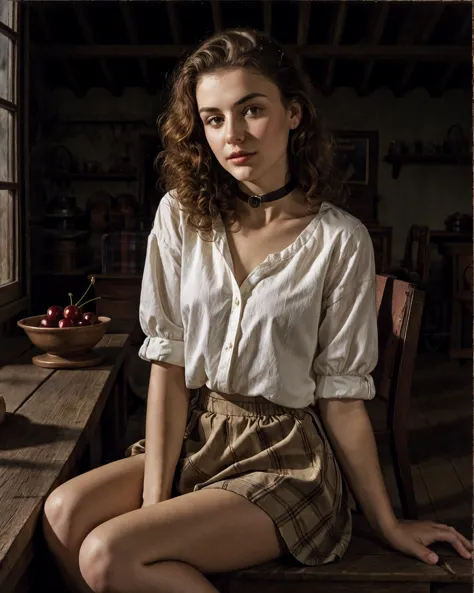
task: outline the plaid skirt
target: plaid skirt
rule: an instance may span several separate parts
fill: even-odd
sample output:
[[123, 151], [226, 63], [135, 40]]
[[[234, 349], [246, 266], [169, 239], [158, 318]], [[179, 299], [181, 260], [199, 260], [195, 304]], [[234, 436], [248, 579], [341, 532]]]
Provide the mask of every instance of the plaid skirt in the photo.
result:
[[[174, 480], [174, 496], [208, 488], [221, 488], [243, 496], [266, 512], [275, 523], [291, 555], [303, 565], [319, 565], [333, 561], [343, 556], [349, 544], [352, 526], [351, 513], [352, 500], [316, 411], [312, 408], [294, 409], [276, 405], [262, 397], [249, 397], [238, 395], [222, 395], [203, 387], [191, 399], [181, 455], [177, 465]], [[128, 448], [128, 456], [145, 452], [145, 441], [141, 440]]]

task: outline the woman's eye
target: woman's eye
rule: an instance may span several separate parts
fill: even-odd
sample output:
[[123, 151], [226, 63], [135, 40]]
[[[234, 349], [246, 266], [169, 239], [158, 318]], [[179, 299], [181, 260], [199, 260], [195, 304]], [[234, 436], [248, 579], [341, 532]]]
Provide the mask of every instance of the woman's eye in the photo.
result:
[[206, 123], [211, 126], [215, 127], [221, 123], [222, 118], [216, 116], [212, 116], [214, 117], [209, 118]]
[[253, 106], [252, 107], [248, 107], [245, 111], [245, 114], [249, 114], [253, 116], [258, 115], [262, 110], [262, 108], [261, 107]]

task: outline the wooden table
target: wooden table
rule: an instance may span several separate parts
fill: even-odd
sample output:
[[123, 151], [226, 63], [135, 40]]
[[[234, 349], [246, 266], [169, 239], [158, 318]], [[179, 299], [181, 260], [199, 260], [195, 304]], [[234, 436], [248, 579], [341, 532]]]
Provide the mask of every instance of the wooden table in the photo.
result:
[[43, 581], [44, 542], [38, 525], [45, 499], [56, 486], [77, 474], [122, 456], [124, 451], [123, 439], [127, 422], [124, 380], [129, 342], [128, 334], [106, 334], [98, 345], [106, 358], [100, 366], [77, 370], [56, 370], [40, 368], [31, 364], [31, 357], [38, 353], [25, 338], [0, 340], [0, 386], [0, 394], [6, 401], [7, 415], [0, 427], [0, 592], [5, 593], [43, 590], [36, 579], [33, 587], [31, 581], [40, 569]]

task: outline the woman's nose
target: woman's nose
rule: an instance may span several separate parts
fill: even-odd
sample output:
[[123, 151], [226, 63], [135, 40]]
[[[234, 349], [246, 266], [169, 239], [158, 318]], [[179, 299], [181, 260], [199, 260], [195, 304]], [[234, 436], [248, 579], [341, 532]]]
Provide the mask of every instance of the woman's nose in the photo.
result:
[[240, 124], [236, 119], [232, 121], [228, 121], [226, 133], [226, 138], [228, 143], [231, 144], [243, 142], [245, 134], [244, 126]]

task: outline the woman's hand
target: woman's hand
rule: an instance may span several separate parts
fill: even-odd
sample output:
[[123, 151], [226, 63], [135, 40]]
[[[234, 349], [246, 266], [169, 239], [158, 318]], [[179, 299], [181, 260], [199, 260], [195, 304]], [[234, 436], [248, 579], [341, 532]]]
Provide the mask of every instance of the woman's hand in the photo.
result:
[[396, 549], [404, 553], [415, 557], [428, 564], [436, 564], [438, 560], [438, 555], [427, 547], [433, 543], [438, 542], [447, 542], [451, 544], [461, 557], [468, 559], [472, 559], [473, 546], [467, 539], [452, 527], [443, 524], [430, 521], [399, 521], [390, 530], [384, 534], [384, 537], [389, 544]]

